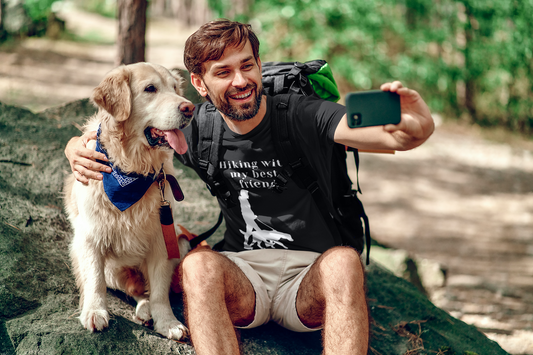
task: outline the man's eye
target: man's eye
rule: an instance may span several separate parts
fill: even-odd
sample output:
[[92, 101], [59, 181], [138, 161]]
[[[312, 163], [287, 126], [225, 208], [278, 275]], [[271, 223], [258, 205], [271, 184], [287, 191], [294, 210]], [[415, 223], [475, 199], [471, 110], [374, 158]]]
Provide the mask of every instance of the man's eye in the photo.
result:
[[228, 72], [226, 71], [222, 71], [220, 72], [219, 73], [218, 71], [217, 76], [222, 77], [228, 74]]
[[243, 69], [250, 70], [252, 69], [254, 65], [250, 63], [251, 64], [245, 64], [243, 67]]
[[145, 92], [149, 92], [154, 93], [157, 91], [156, 87], [154, 85], [150, 84], [151, 85], [146, 86], [144, 90]]

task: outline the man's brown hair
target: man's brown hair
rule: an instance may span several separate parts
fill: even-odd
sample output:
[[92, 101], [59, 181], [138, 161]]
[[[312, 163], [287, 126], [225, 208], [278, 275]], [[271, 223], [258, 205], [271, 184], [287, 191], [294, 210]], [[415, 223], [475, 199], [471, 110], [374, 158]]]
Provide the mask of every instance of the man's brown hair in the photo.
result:
[[252, 47], [253, 54], [257, 62], [259, 55], [259, 41], [252, 29], [250, 25], [223, 19], [219, 19], [207, 23], [203, 25], [187, 39], [184, 51], [184, 63], [189, 72], [196, 74], [202, 77], [205, 72], [203, 64], [208, 61], [217, 60], [221, 58], [225, 49], [229, 47], [243, 48], [249, 40]]

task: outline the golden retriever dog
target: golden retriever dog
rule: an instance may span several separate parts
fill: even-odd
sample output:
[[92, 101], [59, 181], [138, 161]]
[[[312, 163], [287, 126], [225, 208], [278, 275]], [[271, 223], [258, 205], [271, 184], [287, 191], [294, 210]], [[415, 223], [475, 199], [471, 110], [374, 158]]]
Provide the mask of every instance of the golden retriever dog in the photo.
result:
[[[194, 105], [182, 96], [181, 85], [183, 80], [179, 74], [171, 72], [161, 66], [148, 63], [138, 63], [113, 69], [94, 90], [91, 99], [98, 107], [98, 112], [87, 121], [83, 131], [98, 131], [98, 140], [89, 142], [87, 146], [106, 153], [113, 170], [111, 174], [104, 173], [104, 181], [91, 180], [87, 185], [77, 181], [72, 174], [65, 181], [65, 209], [74, 230], [74, 237], [70, 248], [73, 270], [80, 293], [81, 323], [89, 331], [100, 331], [108, 326], [109, 318], [106, 302], [106, 287], [121, 290], [134, 297], [137, 302], [135, 317], [143, 323], [153, 320], [154, 330], [171, 339], [180, 340], [188, 331], [175, 317], [170, 306], [169, 293], [172, 276], [180, 258], [169, 258], [160, 221], [160, 207], [163, 200], [174, 203], [168, 179], [163, 179], [160, 187], [157, 177], [173, 175], [173, 149], [183, 154], [188, 148], [181, 130], [190, 123], [193, 115]], [[179, 246], [181, 258], [189, 250], [188, 240], [180, 237]]]

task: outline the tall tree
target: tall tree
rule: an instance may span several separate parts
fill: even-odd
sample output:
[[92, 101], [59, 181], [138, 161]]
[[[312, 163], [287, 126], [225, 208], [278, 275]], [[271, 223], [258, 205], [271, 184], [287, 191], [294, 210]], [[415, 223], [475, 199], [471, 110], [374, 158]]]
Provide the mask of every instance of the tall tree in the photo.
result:
[[0, 0], [0, 43], [4, 38], [5, 34], [4, 27], [4, 1], [2, 0]]
[[185, 25], [193, 27], [198, 27], [205, 23], [213, 18], [212, 12], [209, 7], [208, 0], [150, 0], [150, 14], [153, 16], [158, 16], [171, 17], [176, 19]]
[[117, 5], [117, 12], [119, 28], [117, 42], [117, 56], [115, 62], [117, 66], [121, 64], [128, 64], [145, 61], [145, 44], [146, 22], [147, 0], [118, 0]]

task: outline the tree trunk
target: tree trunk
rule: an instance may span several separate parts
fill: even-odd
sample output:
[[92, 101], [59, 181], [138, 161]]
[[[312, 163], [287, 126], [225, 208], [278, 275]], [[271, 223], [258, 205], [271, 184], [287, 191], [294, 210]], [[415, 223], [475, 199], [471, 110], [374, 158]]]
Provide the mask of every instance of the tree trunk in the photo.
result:
[[4, 0], [0, 0], [0, 44], [5, 39], [6, 35], [4, 28]]
[[117, 56], [115, 61], [115, 65], [136, 63], [145, 61], [145, 44], [146, 22], [147, 0], [118, 0], [117, 5], [118, 24], [119, 28], [117, 42]]
[[472, 56], [474, 37], [474, 29], [472, 26], [472, 20], [474, 17], [469, 6], [465, 2], [465, 13], [467, 17], [465, 25], [465, 48], [464, 52], [466, 76], [465, 77], [465, 106], [470, 115], [471, 123], [474, 124], [478, 122], [476, 103], [476, 80], [479, 75]]
[[167, 0], [150, 0], [150, 13], [155, 16], [159, 16], [172, 17], [176, 19], [186, 26], [194, 27], [198, 27], [209, 21], [213, 17], [208, 5], [208, 0], [175, 0], [171, 1]]

